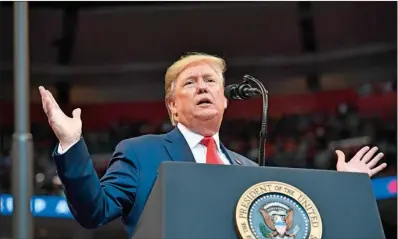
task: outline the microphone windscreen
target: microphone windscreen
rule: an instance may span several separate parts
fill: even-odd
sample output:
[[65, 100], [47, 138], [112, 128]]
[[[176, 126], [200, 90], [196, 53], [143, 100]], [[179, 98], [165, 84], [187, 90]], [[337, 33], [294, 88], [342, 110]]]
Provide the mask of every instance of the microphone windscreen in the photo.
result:
[[226, 86], [224, 90], [224, 94], [227, 99], [234, 99], [236, 96], [236, 92], [235, 92], [238, 86], [237, 84], [234, 84]]

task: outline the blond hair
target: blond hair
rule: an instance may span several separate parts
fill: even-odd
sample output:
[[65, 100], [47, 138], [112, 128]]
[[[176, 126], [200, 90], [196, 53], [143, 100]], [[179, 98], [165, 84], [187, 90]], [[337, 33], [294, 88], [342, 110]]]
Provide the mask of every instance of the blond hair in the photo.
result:
[[225, 60], [219, 57], [212, 55], [204, 53], [192, 52], [194, 53], [188, 53], [184, 55], [177, 61], [172, 64], [167, 70], [165, 76], [165, 97], [166, 107], [168, 112], [169, 118], [173, 126], [177, 125], [176, 124], [174, 117], [168, 106], [169, 99], [172, 97], [174, 83], [175, 81], [182, 71], [190, 65], [197, 62], [205, 62], [209, 63], [219, 69], [222, 76], [226, 69], [226, 64]]

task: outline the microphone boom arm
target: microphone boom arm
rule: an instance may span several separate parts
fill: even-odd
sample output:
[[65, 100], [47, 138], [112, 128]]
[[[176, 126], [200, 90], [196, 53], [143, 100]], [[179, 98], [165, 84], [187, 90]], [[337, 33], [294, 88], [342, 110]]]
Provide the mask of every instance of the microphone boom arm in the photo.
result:
[[244, 82], [252, 82], [257, 85], [261, 92], [262, 98], [262, 105], [263, 103], [262, 112], [261, 123], [261, 127], [259, 135], [259, 145], [258, 158], [258, 162], [259, 166], [265, 166], [266, 160], [265, 150], [267, 133], [267, 123], [268, 101], [268, 92], [260, 81], [253, 77], [249, 75], [246, 75], [242, 78], [244, 78]]

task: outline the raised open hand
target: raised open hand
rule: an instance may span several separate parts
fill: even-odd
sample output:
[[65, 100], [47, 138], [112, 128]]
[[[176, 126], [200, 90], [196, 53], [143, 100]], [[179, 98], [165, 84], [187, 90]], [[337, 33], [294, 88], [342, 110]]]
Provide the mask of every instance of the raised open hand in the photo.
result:
[[337, 171], [352, 172], [367, 173], [371, 177], [379, 172], [384, 169], [387, 165], [385, 162], [376, 167], [375, 166], [384, 155], [383, 153], [378, 153], [374, 158], [373, 155], [377, 152], [378, 148], [376, 147], [371, 148], [367, 146], [359, 150], [353, 158], [348, 162], [345, 161], [345, 156], [343, 152], [339, 150], [335, 150], [338, 157], [337, 166]]
[[72, 113], [73, 117], [68, 117], [60, 108], [50, 91], [46, 90], [44, 87], [40, 86], [39, 91], [41, 95], [43, 109], [46, 115], [47, 115], [48, 121], [52, 129], [59, 141], [63, 150], [76, 142], [80, 139], [82, 131], [82, 121], [80, 117], [81, 113], [81, 109], [75, 109]]

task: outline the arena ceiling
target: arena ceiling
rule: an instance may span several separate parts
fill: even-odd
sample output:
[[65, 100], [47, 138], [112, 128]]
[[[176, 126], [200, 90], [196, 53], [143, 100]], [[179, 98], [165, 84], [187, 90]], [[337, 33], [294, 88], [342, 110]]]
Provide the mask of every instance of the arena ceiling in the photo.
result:
[[[34, 1], [29, 2], [29, 6], [34, 9], [41, 8], [56, 8], [54, 9], [70, 7], [89, 8], [116, 7], [114, 6], [135, 6], [139, 7], [158, 6], [170, 7], [181, 6], [189, 6], [208, 5], [206, 6], [213, 5], [218, 5], [221, 3], [213, 2], [174, 2], [152, 1], [114, 1], [116, 2], [110, 1], [99, 2], [97, 1], [87, 1], [83, 2], [77, 1], [70, 2], [66, 1], [65, 2], [47, 1], [42, 1], [40, 2]], [[8, 1], [6, 2], [0, 2], [0, 6], [12, 6], [13, 2]]]
[[[338, 70], [342, 67], [361, 67], [366, 68], [387, 62], [396, 66], [396, 45], [397, 35], [396, 8], [391, 8], [391, 2], [364, 3], [348, 2], [313, 2], [313, 13], [317, 53], [308, 53], [303, 51], [302, 28], [300, 30], [298, 6], [296, 2], [264, 3], [212, 3], [118, 2], [97, 3], [93, 2], [30, 2], [29, 22], [30, 26], [30, 57], [32, 69], [32, 79], [51, 79], [70, 78], [70, 74], [75, 74], [73, 78], [78, 82], [91, 78], [98, 80], [98, 75], [117, 74], [127, 76], [114, 78], [159, 79], [167, 66], [185, 52], [199, 51], [212, 53], [224, 57], [230, 65], [229, 72], [234, 72], [238, 75], [248, 72], [267, 78], [323, 71]], [[12, 77], [13, 57], [13, 31], [11, 2], [2, 3], [0, 22], [1, 43], [0, 48], [0, 69], [3, 79]], [[78, 8], [78, 17], [72, 21], [67, 21], [65, 8]], [[67, 22], [73, 22], [72, 26], [65, 27]], [[62, 61], [62, 54], [68, 60]], [[269, 76], [262, 75], [265, 71]], [[339, 17], [335, 18], [338, 11]]]

